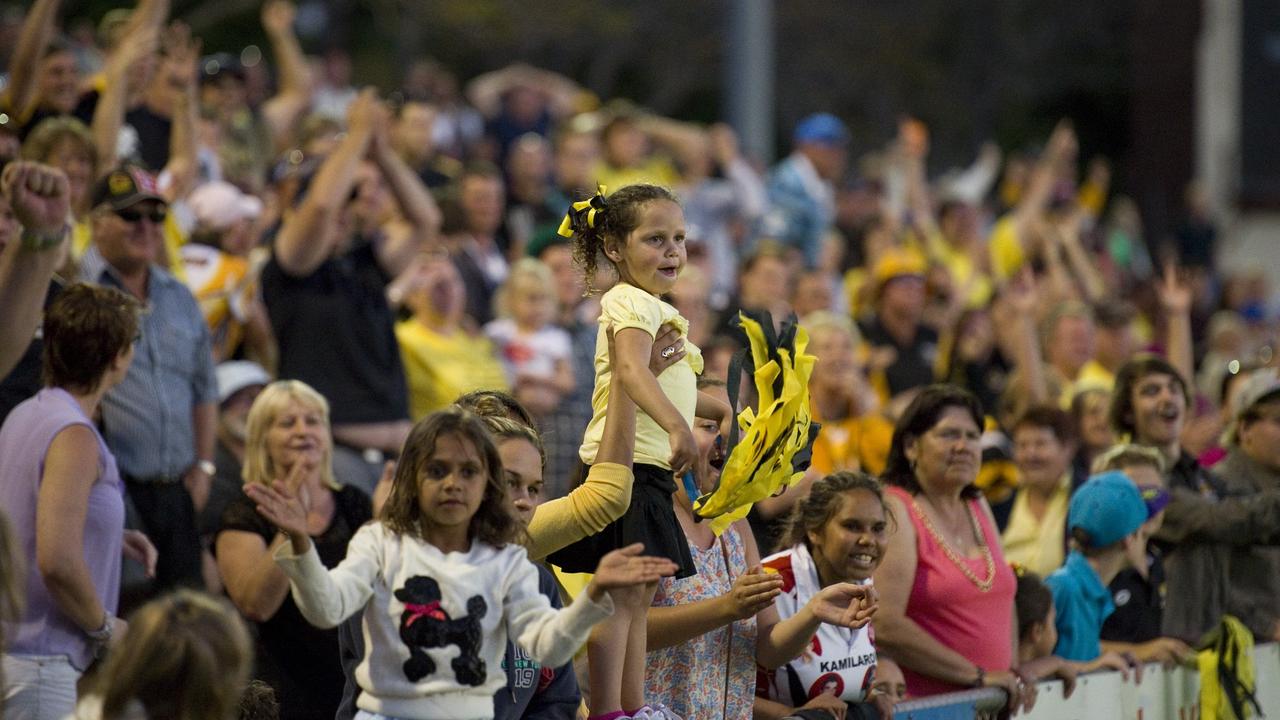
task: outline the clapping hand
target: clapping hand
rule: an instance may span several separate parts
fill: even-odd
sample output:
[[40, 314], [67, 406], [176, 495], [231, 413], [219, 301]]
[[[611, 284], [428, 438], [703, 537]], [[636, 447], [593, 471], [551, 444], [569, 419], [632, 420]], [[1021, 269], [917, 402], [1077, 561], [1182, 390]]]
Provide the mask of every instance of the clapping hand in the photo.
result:
[[587, 590], [592, 600], [598, 602], [603, 599], [604, 593], [616, 589], [657, 582], [661, 577], [672, 575], [678, 570], [678, 566], [669, 559], [658, 557], [641, 555], [644, 549], [643, 543], [636, 543], [608, 553], [601, 559]]
[[782, 577], [775, 573], [766, 573], [758, 565], [736, 579], [730, 591], [721, 597], [729, 606], [731, 615], [736, 619], [742, 620], [752, 617], [773, 604], [774, 599], [781, 593]]
[[296, 462], [285, 478], [273, 481], [270, 485], [250, 483], [245, 486], [245, 492], [256, 504], [256, 508], [260, 515], [273, 523], [289, 536], [294, 546], [295, 552], [304, 552], [310, 543], [307, 527], [308, 507], [309, 498], [303, 480], [310, 470], [303, 462]]
[[823, 622], [856, 629], [866, 626], [878, 610], [878, 595], [873, 586], [848, 583], [837, 583], [824, 588], [810, 600], [809, 607], [816, 617]]

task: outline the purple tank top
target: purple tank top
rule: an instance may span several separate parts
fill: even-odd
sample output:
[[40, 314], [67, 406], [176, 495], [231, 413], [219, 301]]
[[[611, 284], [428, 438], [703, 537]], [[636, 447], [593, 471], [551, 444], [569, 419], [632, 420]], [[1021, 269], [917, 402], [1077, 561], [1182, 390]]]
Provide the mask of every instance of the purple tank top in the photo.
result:
[[122, 534], [125, 516], [123, 486], [115, 461], [93, 424], [70, 394], [59, 388], [46, 388], [14, 409], [0, 429], [0, 508], [8, 516], [14, 531], [15, 548], [25, 562], [25, 610], [19, 621], [6, 627], [7, 653], [15, 655], [66, 655], [74, 667], [83, 671], [92, 659], [91, 642], [82, 630], [59, 610], [48, 591], [36, 565], [36, 525], [37, 501], [47, 451], [57, 434], [71, 425], [83, 425], [92, 429], [98, 444], [98, 475], [90, 490], [83, 534], [84, 559], [101, 605], [114, 616], [117, 609], [121, 568]]

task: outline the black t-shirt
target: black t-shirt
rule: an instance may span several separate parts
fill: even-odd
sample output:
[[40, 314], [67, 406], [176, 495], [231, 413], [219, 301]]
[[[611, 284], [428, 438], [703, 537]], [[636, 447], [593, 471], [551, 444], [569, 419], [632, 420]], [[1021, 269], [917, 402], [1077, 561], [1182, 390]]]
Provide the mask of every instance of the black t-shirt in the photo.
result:
[[891, 396], [895, 396], [904, 391], [934, 383], [934, 368], [938, 350], [938, 337], [935, 331], [922, 325], [918, 327], [913, 342], [908, 346], [900, 346], [891, 334], [882, 325], [878, 316], [874, 316], [869, 320], [860, 322], [859, 327], [866, 342], [874, 346], [892, 346], [897, 352], [896, 360], [884, 371]]
[[[144, 105], [140, 105], [126, 111], [124, 119], [125, 132], [130, 126], [137, 135], [137, 144], [138, 158], [149, 171], [158, 172], [166, 165], [169, 157], [172, 120], [155, 113]], [[97, 90], [91, 90], [82, 96], [74, 112], [75, 116], [87, 125], [91, 125], [100, 95]]]
[[1104, 622], [1100, 635], [1102, 641], [1141, 643], [1160, 637], [1164, 606], [1164, 591], [1165, 577], [1162, 555], [1159, 549], [1149, 544], [1147, 557], [1148, 563], [1148, 577], [1144, 579], [1135, 568], [1125, 568], [1113, 579], [1109, 586], [1116, 609]]
[[[42, 354], [43, 344], [42, 335], [38, 327], [36, 334], [12, 371], [0, 381], [0, 426], [7, 416], [17, 405], [34, 396], [42, 387]], [[65, 285], [55, 277], [51, 282], [47, 290], [44, 306], [46, 310]]]
[[279, 347], [279, 377], [300, 380], [312, 386], [330, 402], [332, 424], [385, 422], [408, 419], [407, 387], [394, 330], [394, 316], [386, 301], [385, 287], [389, 280], [376, 259], [372, 243], [361, 238], [345, 255], [328, 259], [307, 277], [295, 278], [286, 274], [273, 257], [264, 267], [261, 279], [263, 296]]
[[[319, 629], [309, 624], [299, 611], [290, 594], [271, 618], [256, 625], [257, 639], [255, 677], [273, 686], [280, 704], [281, 718], [288, 720], [306, 720], [334, 717], [342, 696], [344, 677], [339, 659], [338, 629]], [[328, 568], [336, 567], [345, 557], [348, 543], [359, 527], [372, 518], [370, 498], [359, 490], [348, 485], [335, 493], [335, 511], [331, 523], [322, 535], [312, 538], [321, 562]], [[269, 546], [278, 529], [257, 513], [253, 501], [243, 495], [230, 504], [223, 515], [220, 531], [234, 530], [258, 534]]]

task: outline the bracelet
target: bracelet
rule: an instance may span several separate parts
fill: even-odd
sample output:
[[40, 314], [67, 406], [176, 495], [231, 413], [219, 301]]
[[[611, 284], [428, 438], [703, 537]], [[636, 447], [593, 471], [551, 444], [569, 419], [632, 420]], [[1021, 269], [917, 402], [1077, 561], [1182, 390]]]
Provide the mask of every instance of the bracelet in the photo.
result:
[[114, 617], [108, 612], [104, 612], [104, 617], [102, 626], [98, 630], [85, 631], [85, 634], [91, 639], [100, 644], [105, 644], [111, 639], [114, 628]]
[[980, 688], [985, 686], [985, 669], [980, 666], [976, 666], [976, 679], [972, 682], [971, 687], [976, 688]]
[[68, 225], [64, 225], [62, 228], [52, 233], [46, 233], [38, 232], [27, 227], [23, 227], [20, 237], [20, 244], [24, 250], [36, 252], [50, 249], [60, 244], [70, 229]]

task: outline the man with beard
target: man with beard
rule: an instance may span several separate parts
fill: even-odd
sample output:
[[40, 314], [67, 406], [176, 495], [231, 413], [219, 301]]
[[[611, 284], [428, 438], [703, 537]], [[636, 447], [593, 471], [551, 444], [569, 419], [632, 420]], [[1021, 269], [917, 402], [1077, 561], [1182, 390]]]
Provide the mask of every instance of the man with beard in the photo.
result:
[[199, 518], [201, 536], [211, 535], [218, 529], [224, 509], [242, 492], [243, 481], [241, 472], [245, 459], [245, 444], [249, 411], [258, 395], [271, 380], [266, 371], [258, 364], [250, 361], [228, 361], [217, 366], [216, 371], [219, 406], [214, 459], [215, 471], [207, 503]]
[[1119, 435], [1130, 435], [1134, 444], [1151, 447], [1161, 452], [1169, 468], [1165, 478], [1172, 497], [1162, 527], [1153, 537], [1163, 548], [1167, 581], [1167, 602], [1162, 623], [1163, 635], [1195, 643], [1228, 609], [1230, 560], [1233, 547], [1280, 543], [1280, 492], [1231, 497], [1227, 484], [1204, 469], [1179, 442], [1190, 403], [1186, 382], [1174, 366], [1160, 357], [1144, 356], [1128, 361], [1118, 372], [1111, 411], [1111, 421]]

